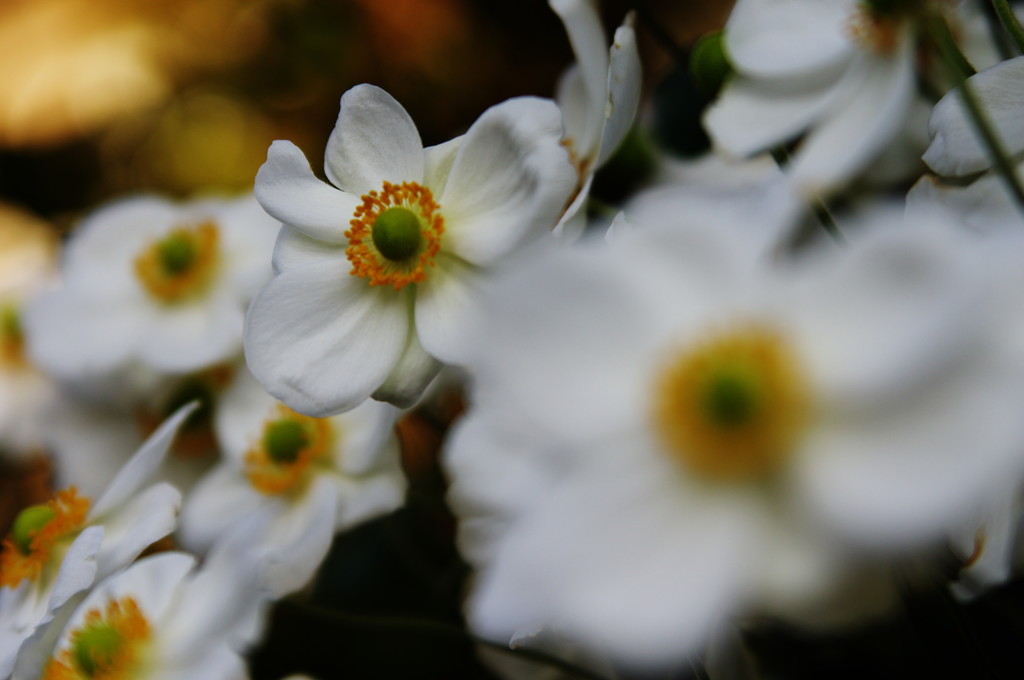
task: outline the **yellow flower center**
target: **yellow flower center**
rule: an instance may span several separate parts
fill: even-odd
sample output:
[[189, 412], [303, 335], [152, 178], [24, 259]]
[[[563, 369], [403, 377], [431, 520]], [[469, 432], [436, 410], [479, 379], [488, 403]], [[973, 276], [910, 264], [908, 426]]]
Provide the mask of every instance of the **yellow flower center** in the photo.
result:
[[134, 261], [136, 275], [147, 292], [157, 301], [165, 303], [176, 303], [202, 294], [209, 286], [215, 274], [219, 257], [219, 232], [212, 222], [207, 221], [193, 227], [184, 227], [176, 229], [163, 238], [149, 245]]
[[46, 504], [34, 506], [22, 510], [16, 518], [10, 534], [4, 539], [0, 553], [0, 587], [16, 588], [24, 579], [35, 580], [39, 578], [44, 568], [51, 560], [54, 550], [60, 542], [76, 534], [83, 526], [90, 504], [88, 499], [77, 495], [75, 487], [61, 491]]
[[857, 10], [850, 20], [849, 29], [854, 40], [866, 49], [880, 55], [890, 55], [895, 48], [900, 34], [916, 21], [922, 18], [932, 9], [940, 9], [940, 4], [950, 4], [945, 0], [861, 0]]
[[42, 680], [127, 680], [136, 677], [146, 646], [151, 636], [151, 627], [132, 597], [109, 601], [104, 612], [95, 608], [86, 614], [84, 624], [70, 633], [70, 645], [53, 657], [47, 665]]
[[362, 203], [356, 210], [345, 235], [350, 241], [345, 253], [352, 265], [351, 274], [366, 278], [371, 286], [390, 285], [399, 290], [407, 285], [425, 280], [428, 267], [433, 266], [444, 229], [443, 217], [430, 189], [413, 182], [406, 182], [399, 185], [384, 182], [381, 191], [372, 191], [361, 197]]
[[0, 309], [0, 362], [10, 366], [20, 366], [26, 363], [24, 351], [24, 336], [18, 309], [13, 304], [9, 304]]
[[329, 420], [299, 414], [280, 403], [271, 418], [265, 421], [261, 438], [245, 453], [246, 474], [253, 487], [265, 494], [279, 494], [291, 490], [308, 477], [307, 473], [311, 465], [325, 456], [334, 434]]
[[756, 327], [719, 335], [679, 352], [658, 381], [653, 415], [655, 430], [664, 448], [690, 472], [701, 478], [717, 481], [751, 481], [769, 476], [786, 462], [807, 422], [809, 409], [809, 397], [802, 374], [781, 338], [766, 329]]

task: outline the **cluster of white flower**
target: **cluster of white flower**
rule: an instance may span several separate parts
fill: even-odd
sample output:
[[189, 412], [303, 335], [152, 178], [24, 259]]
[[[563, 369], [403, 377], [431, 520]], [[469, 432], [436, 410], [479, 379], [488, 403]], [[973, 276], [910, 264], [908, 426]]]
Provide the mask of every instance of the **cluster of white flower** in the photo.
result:
[[[473, 570], [464, 610], [474, 635], [572, 658], [582, 666], [623, 674], [676, 668], [692, 657], [727, 649], [734, 628], [762, 617], [808, 627], [846, 625], [890, 612], [905, 591], [937, 582], [964, 600], [1015, 576], [1024, 474], [1024, 85], [1024, 32], [1004, 2], [987, 15], [980, 0], [738, 0], [724, 30], [690, 66], [719, 89], [703, 119], [713, 150], [697, 161], [657, 157], [658, 170], [611, 221], [588, 214], [594, 177], [626, 139], [640, 106], [642, 81], [633, 16], [627, 16], [608, 44], [595, 0], [550, 0], [578, 59], [559, 84], [556, 101], [524, 96], [494, 105], [457, 139], [425, 148], [412, 118], [392, 96], [370, 84], [347, 90], [326, 148], [323, 182], [292, 142], [274, 142], [247, 198], [176, 203], [154, 196], [127, 198], [94, 211], [67, 241], [59, 271], [0, 309], [0, 367], [33, 384], [17, 403], [18, 445], [0, 431], [1, 451], [49, 449], [62, 492], [19, 513], [0, 553], [0, 678], [246, 678], [242, 655], [260, 636], [265, 605], [310, 583], [338, 532], [402, 506], [406, 487], [395, 426], [403, 411], [431, 401], [440, 374], [464, 385], [468, 407], [446, 439], [442, 457], [460, 553]], [[178, 549], [136, 558], [169, 535]]]

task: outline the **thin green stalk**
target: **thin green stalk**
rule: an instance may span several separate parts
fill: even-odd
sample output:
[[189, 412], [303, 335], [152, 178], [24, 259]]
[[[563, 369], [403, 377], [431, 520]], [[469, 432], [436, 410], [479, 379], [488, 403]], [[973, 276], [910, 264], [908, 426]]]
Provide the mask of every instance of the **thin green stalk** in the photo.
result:
[[[840, 245], [846, 245], [847, 241], [826, 203], [821, 198], [808, 199], [808, 204], [821, 227]], [[770, 152], [777, 165], [784, 169], [790, 160], [788, 150], [782, 146], [773, 148]]]
[[1003, 26], [1014, 42], [1021, 53], [1024, 53], [1024, 30], [1015, 14], [1012, 10], [1007, 0], [992, 0], [991, 3]]
[[982, 107], [962, 66], [962, 62], [966, 61], [959, 49], [944, 19], [940, 16], [934, 16], [930, 22], [930, 33], [951, 78], [968, 112], [970, 118], [989, 155], [994, 168], [1001, 177], [1020, 208], [1024, 211], [1024, 189], [1018, 176], [1013, 162], [1000, 141], [992, 124]]

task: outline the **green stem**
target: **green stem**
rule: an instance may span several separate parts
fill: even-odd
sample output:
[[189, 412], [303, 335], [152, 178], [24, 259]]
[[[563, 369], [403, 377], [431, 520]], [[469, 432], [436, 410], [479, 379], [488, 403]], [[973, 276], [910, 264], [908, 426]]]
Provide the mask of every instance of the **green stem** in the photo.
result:
[[[847, 241], [828, 206], [822, 199], [815, 198], [808, 201], [810, 207], [815, 217], [823, 229], [840, 245], [846, 245]], [[783, 146], [777, 146], [770, 151], [772, 157], [780, 168], [784, 168], [790, 161], [788, 150]]]
[[1010, 35], [1020, 52], [1024, 54], [1024, 30], [1019, 21], [1006, 0], [992, 0], [992, 5], [1000, 21], [1007, 32]]
[[984, 144], [994, 168], [1002, 178], [1008, 189], [1020, 207], [1024, 210], [1024, 189], [1018, 176], [1011, 158], [1001, 143], [992, 124], [977, 98], [972, 85], [968, 80], [970, 74], [964, 71], [962, 64], [965, 60], [957, 45], [944, 19], [940, 16], [934, 16], [930, 21], [930, 32], [950, 76], [967, 110], [976, 132]]

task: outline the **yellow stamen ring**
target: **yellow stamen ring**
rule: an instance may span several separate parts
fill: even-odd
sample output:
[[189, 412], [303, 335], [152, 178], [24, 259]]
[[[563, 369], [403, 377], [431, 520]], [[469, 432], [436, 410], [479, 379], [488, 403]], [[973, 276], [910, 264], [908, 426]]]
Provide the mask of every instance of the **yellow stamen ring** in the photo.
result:
[[71, 633], [68, 647], [52, 658], [45, 669], [43, 680], [127, 680], [136, 676], [148, 641], [151, 637], [150, 625], [131, 596], [108, 602], [105, 611], [95, 608], [86, 613], [84, 624]]
[[[350, 243], [345, 252], [352, 265], [351, 275], [366, 278], [371, 286], [389, 285], [399, 290], [408, 285], [425, 280], [428, 268], [435, 265], [434, 259], [439, 251], [444, 227], [444, 219], [430, 189], [414, 182], [407, 182], [397, 185], [384, 181], [381, 191], [372, 191], [361, 197], [362, 201], [350, 222], [350, 229], [344, 232]], [[381, 239], [378, 219], [397, 207], [412, 214], [418, 222], [419, 238], [414, 240], [403, 234], [403, 241], [415, 243], [415, 247], [389, 249], [387, 256], [380, 251], [385, 242]], [[392, 259], [407, 252], [408, 256]], [[378, 225], [378, 235], [373, 234]]]
[[802, 374], [780, 336], [761, 328], [751, 328], [717, 336], [679, 353], [658, 380], [653, 418], [656, 432], [666, 450], [690, 472], [701, 478], [719, 481], [747, 481], [769, 476], [787, 460], [807, 422], [810, 400]]
[[176, 229], [163, 238], [149, 245], [134, 261], [136, 275], [146, 291], [159, 302], [174, 303], [199, 295], [207, 289], [215, 275], [219, 258], [219, 232], [214, 223], [208, 221], [195, 226]]
[[[14, 588], [24, 579], [34, 580], [38, 579], [45, 565], [49, 562], [53, 548], [62, 539], [82, 528], [90, 505], [89, 499], [77, 495], [75, 487], [60, 491], [44, 506], [34, 506], [28, 510], [39, 516], [32, 522], [35, 526], [22, 526], [22, 535], [16, 535], [17, 531], [13, 531], [4, 539], [0, 556], [0, 587]], [[44, 514], [50, 517], [42, 522]], [[42, 511], [45, 506], [50, 512]]]
[[265, 494], [279, 494], [290, 490], [306, 477], [306, 470], [318, 460], [325, 457], [333, 435], [330, 420], [300, 414], [281, 404], [277, 408], [275, 414], [265, 422], [260, 439], [245, 454], [246, 475], [253, 487]]

